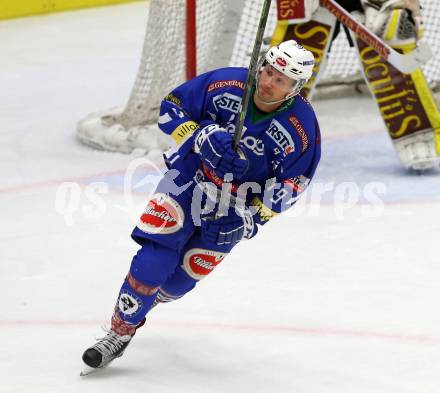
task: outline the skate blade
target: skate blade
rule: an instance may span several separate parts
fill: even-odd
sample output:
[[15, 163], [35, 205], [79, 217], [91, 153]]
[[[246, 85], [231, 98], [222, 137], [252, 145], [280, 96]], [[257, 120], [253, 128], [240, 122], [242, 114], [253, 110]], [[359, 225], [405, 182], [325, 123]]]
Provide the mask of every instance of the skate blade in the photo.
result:
[[80, 376], [86, 376], [92, 374], [96, 372], [105, 369], [107, 366], [108, 368], [109, 363], [101, 367], [95, 368], [90, 367], [86, 365], [85, 365], [83, 370], [80, 372]]
[[95, 368], [85, 365], [84, 364], [84, 369], [80, 372], [80, 376], [86, 376], [94, 373], [100, 370], [102, 370], [106, 368], [111, 364], [113, 360], [100, 367]]
[[83, 370], [80, 373], [80, 375], [81, 377], [89, 375], [101, 369], [99, 368], [94, 368], [87, 366], [85, 366]]

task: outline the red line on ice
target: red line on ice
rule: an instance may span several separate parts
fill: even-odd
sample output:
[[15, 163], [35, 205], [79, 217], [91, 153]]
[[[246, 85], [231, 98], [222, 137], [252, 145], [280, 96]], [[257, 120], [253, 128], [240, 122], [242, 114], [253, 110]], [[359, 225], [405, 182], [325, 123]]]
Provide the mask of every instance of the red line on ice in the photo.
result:
[[[31, 184], [26, 184], [18, 186], [0, 188], [0, 193], [10, 193], [33, 190], [40, 188], [48, 187], [66, 182], [79, 182], [91, 179], [108, 176], [121, 175], [125, 174], [126, 169], [118, 170], [106, 172], [101, 172], [87, 175], [57, 179], [49, 180]], [[164, 168], [164, 165], [159, 164], [157, 167]]]
[[[150, 321], [149, 326], [154, 327], [196, 329], [213, 329], [256, 332], [279, 333], [314, 336], [335, 336], [345, 338], [357, 338], [376, 339], [407, 342], [417, 342], [423, 344], [440, 344], [440, 336], [426, 335], [416, 335], [392, 333], [369, 331], [303, 327], [293, 326], [240, 324], [208, 322]], [[0, 320], [0, 328], [13, 327], [34, 327], [38, 326], [55, 327], [66, 326], [64, 327], [94, 326], [98, 327], [104, 323], [100, 320]]]

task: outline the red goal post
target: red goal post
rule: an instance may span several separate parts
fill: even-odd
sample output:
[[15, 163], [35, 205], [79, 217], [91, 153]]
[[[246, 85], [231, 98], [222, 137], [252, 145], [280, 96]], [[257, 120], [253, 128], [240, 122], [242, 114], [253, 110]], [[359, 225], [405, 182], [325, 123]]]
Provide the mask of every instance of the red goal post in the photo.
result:
[[[159, 136], [156, 124], [160, 102], [167, 93], [184, 80], [211, 69], [222, 66], [248, 66], [257, 28], [263, 0], [152, 0], [148, 3], [149, 11], [143, 49], [139, 69], [127, 103], [124, 107], [118, 107], [93, 113], [79, 122], [77, 136], [85, 143], [100, 149], [128, 153], [136, 149], [147, 151], [158, 147], [163, 148], [157, 140]], [[317, 90], [318, 96], [326, 96], [321, 92], [329, 90], [333, 96], [344, 90], [354, 92], [354, 86], [359, 86], [363, 82], [355, 49], [349, 47], [345, 34], [339, 34], [332, 46], [332, 51], [320, 83], [323, 88]], [[434, 59], [427, 63], [423, 68], [428, 81], [433, 88], [438, 87], [440, 82], [440, 15], [438, 0], [421, 0], [424, 10], [427, 40], [430, 44], [434, 53]], [[276, 26], [276, 1], [272, 1], [272, 5], [264, 36], [270, 38]], [[225, 44], [224, 31], [236, 28], [234, 43]], [[237, 11], [240, 15], [239, 24], [230, 20]], [[170, 64], [168, 54], [173, 52], [173, 59], [180, 60]], [[230, 59], [229, 63], [219, 59], [219, 54]], [[226, 54], [232, 48], [232, 53]]]

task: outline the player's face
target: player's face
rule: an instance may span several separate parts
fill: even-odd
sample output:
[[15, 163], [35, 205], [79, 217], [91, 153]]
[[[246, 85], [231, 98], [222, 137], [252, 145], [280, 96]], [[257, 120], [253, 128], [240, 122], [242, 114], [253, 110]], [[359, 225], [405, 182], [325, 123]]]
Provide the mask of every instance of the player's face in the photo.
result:
[[291, 92], [293, 87], [294, 81], [274, 68], [270, 65], [265, 65], [262, 69], [259, 77], [258, 92], [258, 97], [264, 101], [275, 101], [284, 99]]

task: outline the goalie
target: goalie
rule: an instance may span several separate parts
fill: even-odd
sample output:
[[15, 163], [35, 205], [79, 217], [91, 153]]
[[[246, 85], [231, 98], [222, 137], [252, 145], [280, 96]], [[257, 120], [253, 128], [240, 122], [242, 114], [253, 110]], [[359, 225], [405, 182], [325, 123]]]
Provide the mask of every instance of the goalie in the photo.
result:
[[[401, 162], [404, 167], [416, 170], [427, 170], [437, 165], [440, 153], [440, 116], [435, 99], [425, 79], [423, 71], [419, 68], [408, 74], [404, 74], [380, 56], [378, 52], [344, 26], [350, 44], [356, 43], [364, 77], [375, 100]], [[335, 0], [339, 5], [349, 12], [369, 30], [374, 33], [394, 49], [403, 54], [411, 53], [417, 46], [418, 42], [424, 35], [424, 29], [419, 0]], [[302, 9], [291, 10], [297, 16], [299, 10], [303, 12], [302, 18], [283, 20], [279, 20], [272, 40], [272, 44], [288, 39], [301, 40], [305, 48], [313, 52], [316, 58], [315, 73], [303, 91], [304, 96], [311, 98], [314, 88], [322, 71], [327, 55], [331, 53], [331, 43], [339, 32], [341, 24], [335, 16], [325, 8], [333, 5], [331, 1], [305, 0]], [[298, 1], [292, 7], [298, 7]], [[279, 19], [281, 14], [279, 6]]]

